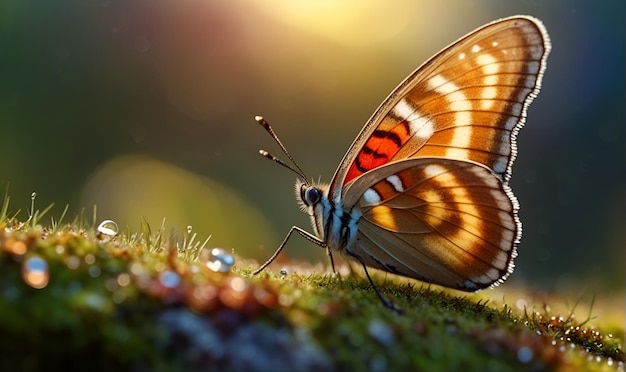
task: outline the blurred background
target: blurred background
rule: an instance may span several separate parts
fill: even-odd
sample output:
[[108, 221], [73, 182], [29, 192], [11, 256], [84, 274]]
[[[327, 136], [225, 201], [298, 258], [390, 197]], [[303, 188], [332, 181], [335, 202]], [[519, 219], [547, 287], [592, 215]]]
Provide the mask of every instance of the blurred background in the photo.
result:
[[[245, 257], [266, 260], [293, 224], [309, 228], [308, 217], [298, 211], [293, 195], [294, 175], [257, 155], [260, 148], [279, 153], [271, 138], [252, 120], [255, 115], [265, 115], [310, 177], [329, 181], [343, 155], [366, 120], [392, 89], [421, 63], [459, 37], [492, 20], [516, 14], [528, 14], [542, 19], [554, 43], [541, 93], [530, 108], [527, 123], [519, 138], [519, 151], [511, 184], [520, 202], [524, 232], [512, 282], [549, 290], [580, 288], [596, 293], [623, 292], [626, 255], [626, 223], [624, 1], [441, 1], [433, 2], [365, 0], [254, 0], [157, 2], [116, 0], [35, 2], [0, 1], [0, 186], [11, 195], [11, 211], [21, 209], [24, 220], [34, 190], [38, 209], [56, 203], [49, 217], [58, 218], [67, 203], [70, 218], [97, 205], [98, 219], [114, 219], [125, 231], [138, 232], [142, 216], [156, 229], [166, 217], [166, 230], [184, 232], [190, 225], [202, 240], [211, 234], [210, 246], [221, 246]], [[295, 237], [284, 251], [284, 256], [321, 263], [327, 260], [323, 250]]]

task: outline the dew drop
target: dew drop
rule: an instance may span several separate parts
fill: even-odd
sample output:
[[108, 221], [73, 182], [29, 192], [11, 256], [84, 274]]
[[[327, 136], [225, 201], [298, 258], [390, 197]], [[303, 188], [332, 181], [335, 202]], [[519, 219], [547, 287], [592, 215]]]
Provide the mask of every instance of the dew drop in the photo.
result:
[[32, 256], [26, 260], [23, 264], [22, 273], [23, 280], [30, 286], [37, 289], [41, 289], [47, 286], [49, 279], [48, 265], [46, 261], [40, 257], [36, 256]]
[[247, 288], [247, 284], [244, 279], [238, 277], [234, 277], [230, 282], [230, 285], [232, 289], [236, 292], [242, 292]]
[[196, 299], [203, 300], [212, 300], [217, 296], [218, 292], [216, 288], [211, 285], [205, 285], [203, 286], [198, 286], [193, 290], [193, 294]]
[[31, 200], [35, 200], [37, 196], [36, 192], [32, 192], [31, 195]]
[[516, 300], [515, 305], [517, 309], [522, 310], [523, 310], [528, 307], [528, 303], [525, 298], [520, 298]]
[[279, 303], [283, 306], [290, 306], [293, 302], [294, 301], [293, 297], [285, 294], [280, 294], [278, 300]]
[[227, 272], [231, 269], [235, 262], [235, 259], [233, 255], [220, 248], [213, 248], [211, 249], [205, 249], [201, 252], [200, 256], [200, 260], [211, 270], [215, 272]]
[[141, 276], [146, 274], [147, 273], [145, 268], [144, 267], [141, 263], [136, 262], [130, 265], [130, 271], [133, 275], [137, 276]]
[[106, 280], [105, 285], [106, 289], [112, 292], [118, 289], [118, 286], [116, 278], [110, 278]]
[[95, 263], [95, 256], [93, 254], [89, 253], [90, 254], [85, 255], [84, 260], [87, 264], [91, 265]]
[[101, 242], [105, 243], [113, 239], [119, 232], [119, 228], [115, 221], [109, 220], [104, 220], [98, 225], [97, 229], [97, 239]]
[[286, 277], [288, 274], [288, 270], [285, 268], [284, 268], [279, 271], [279, 276], [284, 277]]
[[127, 273], [122, 273], [118, 275], [117, 279], [117, 283], [120, 287], [124, 287], [129, 285], [130, 283], [130, 275]]
[[165, 287], [170, 288], [175, 288], [180, 282], [180, 276], [176, 273], [172, 271], [168, 270], [163, 272], [159, 275], [159, 280], [161, 284]]
[[517, 357], [520, 362], [525, 364], [531, 362], [534, 356], [534, 354], [532, 350], [528, 347], [524, 346], [519, 349], [517, 353]]
[[95, 278], [99, 276], [101, 272], [101, 269], [98, 267], [100, 266], [91, 266], [90, 268], [89, 266], [88, 272], [91, 277]]
[[76, 256], [72, 255], [72, 256], [67, 257], [67, 261], [66, 263], [69, 269], [75, 269], [79, 267], [80, 263], [80, 258]]
[[193, 229], [192, 225], [188, 225], [186, 229], [187, 229], [187, 233], [190, 234], [191, 234]]
[[392, 330], [387, 324], [380, 320], [373, 320], [369, 322], [367, 329], [369, 335], [380, 344], [385, 347], [394, 347], [396, 340]]

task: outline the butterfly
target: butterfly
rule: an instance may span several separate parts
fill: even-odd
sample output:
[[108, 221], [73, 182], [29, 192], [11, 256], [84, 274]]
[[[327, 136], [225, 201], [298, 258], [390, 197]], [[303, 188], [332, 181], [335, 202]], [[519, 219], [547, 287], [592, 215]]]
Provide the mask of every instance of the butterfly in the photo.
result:
[[551, 44], [546, 30], [541, 21], [529, 16], [514, 16], [489, 23], [468, 34], [441, 51], [408, 76], [383, 102], [367, 122], [346, 153], [329, 184], [317, 184], [308, 179], [265, 119], [259, 116], [255, 118], [271, 135], [295, 168], [262, 149], [260, 154], [288, 168], [297, 174], [296, 197], [303, 211], [309, 213], [314, 233], [294, 225], [271, 258], [253, 273], [258, 274], [276, 258], [294, 232], [327, 250], [334, 270], [333, 253], [338, 252], [362, 265], [375, 292], [386, 306], [394, 308], [393, 303], [382, 296], [368, 273], [367, 267], [463, 291], [473, 291], [501, 284], [513, 271], [517, 245], [521, 236], [521, 223], [518, 217], [519, 205], [508, 184], [517, 150], [516, 137], [525, 120], [528, 107], [539, 92]]

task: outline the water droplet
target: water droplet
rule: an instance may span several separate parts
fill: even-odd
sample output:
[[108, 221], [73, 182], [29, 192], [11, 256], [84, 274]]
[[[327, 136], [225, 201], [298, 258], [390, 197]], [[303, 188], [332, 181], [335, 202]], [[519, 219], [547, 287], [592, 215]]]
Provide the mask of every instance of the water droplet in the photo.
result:
[[88, 270], [90, 276], [94, 278], [98, 277], [100, 275], [101, 271], [101, 269], [97, 266], [90, 266]]
[[147, 273], [145, 268], [144, 267], [141, 263], [136, 262], [130, 265], [130, 271], [133, 275], [137, 276], [141, 276], [146, 274]]
[[32, 256], [23, 262], [22, 275], [23, 279], [26, 283], [32, 287], [37, 289], [41, 289], [47, 286], [49, 279], [48, 265], [46, 261], [40, 257], [36, 256]]
[[235, 263], [235, 259], [233, 255], [220, 248], [214, 248], [210, 249], [203, 249], [200, 255], [200, 260], [211, 270], [215, 272], [226, 272], [230, 270]]
[[119, 234], [119, 228], [115, 221], [109, 220], [103, 220], [98, 226], [96, 230], [97, 234], [96, 238], [101, 242], [105, 243], [111, 240]]
[[112, 292], [118, 289], [118, 284], [116, 279], [114, 278], [110, 278], [106, 280], [105, 285], [106, 289]]
[[31, 195], [31, 200], [35, 200], [37, 196], [36, 192], [32, 192]]
[[161, 284], [165, 287], [169, 288], [173, 288], [177, 286], [180, 282], [180, 278], [178, 274], [172, 271], [168, 270], [163, 272], [159, 275], [159, 280]]
[[127, 273], [122, 273], [118, 275], [117, 279], [117, 283], [120, 287], [124, 287], [130, 284], [130, 275]]
[[85, 255], [84, 259], [85, 263], [89, 264], [91, 265], [95, 263], [95, 256], [93, 254], [89, 253], [90, 254]]
[[387, 347], [391, 347], [395, 345], [396, 340], [392, 330], [387, 324], [382, 321], [378, 320], [371, 320], [368, 325], [368, 334], [375, 340], [383, 346]]
[[190, 234], [191, 234], [193, 229], [192, 225], [188, 225], [186, 229], [187, 229], [187, 233]]
[[283, 306], [287, 306], [285, 307], [291, 306], [294, 300], [293, 297], [285, 294], [280, 294], [278, 300], [278, 302]]
[[528, 347], [524, 346], [525, 347], [522, 347], [518, 350], [517, 355], [518, 360], [522, 363], [527, 363], [531, 362], [534, 356], [534, 352]]
[[284, 268], [279, 271], [279, 275], [282, 277], [286, 277], [288, 274], [288, 270], [285, 268]]
[[67, 261], [66, 263], [69, 269], [75, 269], [79, 267], [80, 263], [80, 258], [76, 256], [72, 255], [72, 256], [67, 257]]
[[213, 300], [216, 296], [217, 298], [218, 291], [214, 286], [210, 285], [202, 285], [204, 286], [199, 286], [195, 287], [193, 291], [193, 295], [196, 299], [203, 300]]
[[234, 277], [230, 282], [230, 285], [233, 290], [237, 292], [242, 292], [247, 288], [247, 284], [244, 279], [238, 277]]

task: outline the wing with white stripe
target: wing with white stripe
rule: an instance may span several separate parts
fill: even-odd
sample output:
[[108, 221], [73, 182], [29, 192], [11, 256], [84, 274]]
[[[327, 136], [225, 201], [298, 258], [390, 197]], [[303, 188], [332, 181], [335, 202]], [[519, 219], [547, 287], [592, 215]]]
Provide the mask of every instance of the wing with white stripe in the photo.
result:
[[[362, 214], [355, 243], [349, 249], [364, 260], [367, 265], [397, 274], [458, 289], [471, 291], [497, 284], [504, 280], [513, 269], [512, 261], [515, 256], [515, 246], [521, 234], [521, 226], [516, 215], [518, 206], [508, 187], [488, 169], [475, 163], [436, 158], [421, 158], [401, 161], [376, 169], [348, 186], [351, 195], [359, 190], [361, 197], [352, 201]], [[365, 180], [370, 177], [376, 177], [379, 181]], [[346, 206], [353, 205], [346, 201]]]

